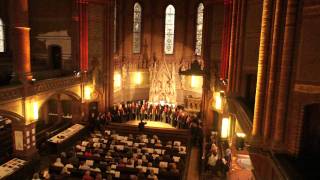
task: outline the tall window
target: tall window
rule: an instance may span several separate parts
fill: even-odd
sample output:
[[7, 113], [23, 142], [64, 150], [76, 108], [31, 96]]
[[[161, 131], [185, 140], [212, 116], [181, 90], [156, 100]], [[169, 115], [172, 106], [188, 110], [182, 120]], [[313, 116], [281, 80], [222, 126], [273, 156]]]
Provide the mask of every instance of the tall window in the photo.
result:
[[114, 19], [113, 24], [114, 26], [113, 30], [114, 28], [113, 37], [113, 48], [114, 54], [117, 50], [117, 31], [116, 33], [117, 29], [117, 1], [115, 0], [114, 9]]
[[204, 7], [203, 3], [200, 3], [197, 10], [197, 16], [196, 33], [196, 39], [195, 54], [199, 56], [201, 55], [202, 43], [203, 26], [203, 21]]
[[164, 50], [165, 54], [173, 54], [174, 44], [174, 34], [175, 16], [175, 9], [172, 5], [168, 5], [166, 9], [165, 20], [165, 35]]
[[4, 52], [5, 50], [5, 42], [4, 29], [4, 25], [1, 18], [0, 19], [0, 52]]
[[140, 53], [141, 45], [141, 15], [142, 9], [139, 3], [135, 3], [134, 6], [133, 26], [133, 53]]

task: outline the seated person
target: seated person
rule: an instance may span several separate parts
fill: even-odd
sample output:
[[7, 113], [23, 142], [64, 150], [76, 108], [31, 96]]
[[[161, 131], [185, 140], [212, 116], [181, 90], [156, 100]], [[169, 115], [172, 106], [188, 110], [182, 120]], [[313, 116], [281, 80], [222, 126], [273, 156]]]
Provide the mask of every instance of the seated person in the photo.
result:
[[58, 167], [64, 167], [64, 165], [61, 161], [61, 158], [57, 158], [55, 162], [54, 161], [53, 166]]
[[74, 166], [78, 167], [79, 165], [79, 159], [76, 155], [74, 152], [68, 160], [68, 162], [69, 162]]
[[142, 161], [144, 162], [148, 162], [148, 160], [146, 156], [147, 155], [142, 155]]
[[170, 171], [171, 172], [175, 174], [179, 174], [179, 170], [177, 168], [176, 163], [172, 163]]
[[136, 168], [139, 168], [137, 169], [142, 168], [142, 160], [140, 159], [137, 160], [137, 164]]
[[81, 179], [84, 180], [92, 180], [94, 179], [90, 176], [90, 172], [88, 169], [84, 174], [83, 178]]
[[217, 155], [216, 155], [213, 153], [212, 152], [208, 159], [208, 163], [209, 167], [214, 167], [215, 166], [218, 159]]
[[79, 168], [81, 170], [90, 170], [90, 168], [85, 162], [81, 162]]
[[95, 180], [103, 180], [102, 175], [101, 173], [97, 173], [95, 177]]
[[149, 171], [151, 172], [150, 173], [147, 177], [148, 179], [157, 180], [158, 180], [158, 178], [155, 174], [153, 169]]
[[137, 175], [138, 180], [142, 180], [146, 179], [145, 174], [146, 173], [144, 173], [142, 168], [140, 168]]
[[94, 172], [101, 172], [100, 168], [95, 165], [90, 169], [90, 170]]

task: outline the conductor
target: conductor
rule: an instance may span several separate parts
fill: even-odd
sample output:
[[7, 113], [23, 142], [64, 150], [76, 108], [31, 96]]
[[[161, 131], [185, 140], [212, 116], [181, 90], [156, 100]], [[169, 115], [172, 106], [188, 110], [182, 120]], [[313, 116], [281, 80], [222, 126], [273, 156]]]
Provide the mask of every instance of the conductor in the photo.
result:
[[141, 118], [139, 125], [138, 124], [139, 131], [143, 131], [145, 126], [145, 124], [146, 124], [148, 123], [144, 122], [143, 121]]

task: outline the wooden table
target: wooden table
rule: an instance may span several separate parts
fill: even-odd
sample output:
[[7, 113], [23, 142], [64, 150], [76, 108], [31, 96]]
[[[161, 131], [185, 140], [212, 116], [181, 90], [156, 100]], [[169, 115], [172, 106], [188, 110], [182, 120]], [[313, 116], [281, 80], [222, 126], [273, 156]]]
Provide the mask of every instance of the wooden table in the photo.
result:
[[50, 147], [53, 148], [54, 152], [58, 152], [68, 146], [74, 141], [79, 138], [80, 134], [85, 131], [85, 126], [80, 124], [76, 124], [72, 126], [63, 131], [47, 140], [49, 144]]
[[21, 159], [15, 158], [5, 163], [0, 166], [0, 179], [8, 178], [11, 175], [17, 172], [23, 168], [27, 163], [27, 161]]

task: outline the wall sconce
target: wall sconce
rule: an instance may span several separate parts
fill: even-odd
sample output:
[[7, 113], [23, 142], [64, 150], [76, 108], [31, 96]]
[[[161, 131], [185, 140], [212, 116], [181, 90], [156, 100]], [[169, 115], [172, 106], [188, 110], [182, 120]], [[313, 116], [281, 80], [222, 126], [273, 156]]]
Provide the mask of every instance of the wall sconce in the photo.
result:
[[201, 88], [202, 86], [203, 80], [202, 76], [200, 76], [192, 75], [191, 78], [191, 87], [194, 88]]
[[141, 72], [136, 72], [135, 74], [134, 81], [136, 85], [140, 85], [142, 82], [142, 76]]
[[39, 108], [38, 103], [39, 102], [35, 101], [33, 103], [33, 118], [34, 120], [38, 120], [39, 116]]
[[227, 138], [229, 137], [230, 129], [230, 119], [228, 117], [224, 117], [222, 120], [221, 134], [221, 138]]
[[121, 86], [121, 74], [117, 72], [117, 73], [114, 74], [114, 88], [120, 88]]
[[26, 121], [28, 122], [32, 122], [38, 120], [39, 116], [39, 105], [37, 101], [33, 99], [30, 99], [26, 101]]
[[91, 99], [92, 87], [90, 85], [86, 85], [84, 88], [84, 99], [86, 100], [90, 100]]

